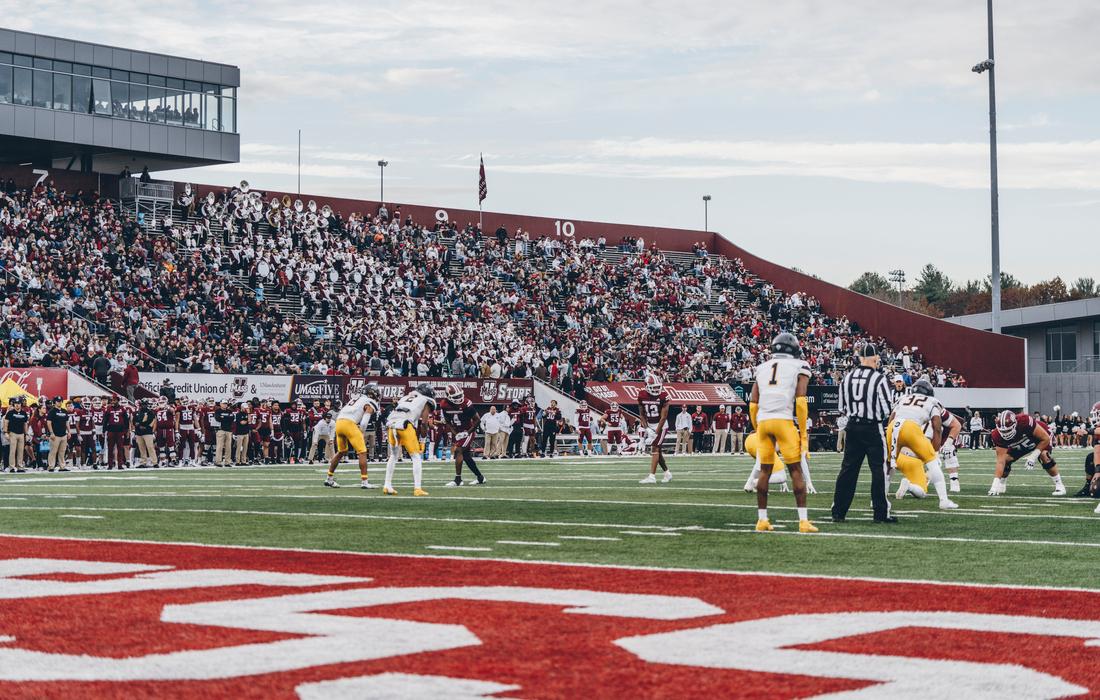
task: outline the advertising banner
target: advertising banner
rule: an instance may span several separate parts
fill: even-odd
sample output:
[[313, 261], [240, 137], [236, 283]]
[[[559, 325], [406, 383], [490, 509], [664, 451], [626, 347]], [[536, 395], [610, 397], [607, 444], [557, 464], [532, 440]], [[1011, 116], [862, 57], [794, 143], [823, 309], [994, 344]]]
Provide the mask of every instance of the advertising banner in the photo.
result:
[[290, 397], [292, 401], [300, 399], [309, 404], [315, 400], [339, 402], [343, 402], [350, 378], [345, 375], [294, 375], [291, 387], [291, 393]]
[[[720, 405], [737, 406], [747, 405], [744, 398], [738, 395], [734, 388], [728, 384], [716, 383], [665, 383], [664, 387], [672, 404], [680, 404], [701, 405], [707, 407], [716, 407]], [[605, 409], [612, 401], [627, 407], [637, 404], [638, 396], [644, 389], [644, 384], [640, 382], [591, 382], [586, 385], [586, 399], [600, 409]]]
[[241, 402], [254, 398], [286, 402], [290, 398], [293, 375], [264, 375], [140, 372], [139, 379], [141, 388], [158, 396], [166, 378], [175, 390], [177, 398], [185, 397], [195, 401], [204, 401], [209, 398], [219, 401]]
[[[834, 385], [809, 385], [807, 392], [807, 396], [809, 408], [814, 411], [837, 411], [839, 406], [839, 387]], [[733, 390], [742, 400], [747, 402], [751, 394], [752, 384], [732, 384]]]
[[460, 378], [396, 377], [350, 377], [347, 387], [348, 395], [361, 393], [369, 382], [378, 383], [383, 402], [394, 402], [423, 383], [429, 384], [441, 397], [447, 386], [457, 385], [462, 388], [467, 398], [480, 405], [491, 404], [506, 404], [514, 400], [523, 401], [528, 396], [533, 394], [533, 380], [508, 378], [497, 379]]
[[58, 396], [68, 397], [68, 384], [69, 370], [61, 368], [44, 368], [38, 367], [16, 368], [6, 368], [0, 368], [0, 385], [9, 379], [17, 384], [24, 390], [35, 396], [46, 396], [50, 398]]

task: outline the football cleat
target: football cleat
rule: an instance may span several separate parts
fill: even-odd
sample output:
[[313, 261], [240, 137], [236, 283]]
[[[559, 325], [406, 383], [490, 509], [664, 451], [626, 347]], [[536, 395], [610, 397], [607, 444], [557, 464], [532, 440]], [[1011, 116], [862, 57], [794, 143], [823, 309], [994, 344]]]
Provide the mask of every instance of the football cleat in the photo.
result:
[[1051, 495], [1054, 496], [1063, 496], [1067, 494], [1064, 484], [1059, 483], [1055, 488]]
[[479, 486], [484, 484], [486, 480], [482, 478], [473, 482], [468, 482], [467, 485], [470, 486]]
[[944, 499], [939, 502], [939, 508], [942, 510], [947, 510], [956, 509], [959, 507], [957, 503], [954, 502], [949, 499]]
[[384, 495], [396, 496], [398, 494], [397, 490], [390, 486], [384, 486], [382, 491]]
[[657, 482], [656, 478], [654, 474], [649, 474], [644, 478], [639, 481], [639, 484], [656, 484]]
[[366, 490], [376, 489], [379, 487], [376, 485], [371, 483], [367, 480], [362, 480], [359, 488]]
[[1100, 514], [1100, 505], [1098, 505], [1096, 509], [1095, 508], [1094, 513], [1099, 514]]
[[773, 531], [774, 529], [769, 520], [765, 519], [760, 519], [757, 523], [755, 527], [755, 531], [760, 532], [764, 532]]
[[809, 520], [801, 520], [799, 524], [799, 533], [816, 533], [820, 530], [812, 524]]
[[413, 491], [413, 497], [422, 497], [427, 496], [430, 494], [423, 489], [417, 488]]
[[899, 500], [904, 498], [908, 492], [910, 484], [910, 481], [906, 478], [902, 478], [899, 484], [899, 488], [895, 494], [895, 498]]
[[673, 477], [671, 471], [666, 470], [661, 480], [661, 483], [667, 483], [671, 481]]
[[949, 491], [953, 493], [960, 493], [961, 489], [960, 483], [958, 479], [951, 479], [949, 486]]
[[330, 478], [325, 480], [324, 485], [325, 487], [334, 488], [339, 488], [339, 484], [335, 480]]
[[454, 487], [459, 487], [463, 485], [460, 479], [456, 478], [456, 479], [450, 481], [445, 484], [445, 487], [451, 488]]

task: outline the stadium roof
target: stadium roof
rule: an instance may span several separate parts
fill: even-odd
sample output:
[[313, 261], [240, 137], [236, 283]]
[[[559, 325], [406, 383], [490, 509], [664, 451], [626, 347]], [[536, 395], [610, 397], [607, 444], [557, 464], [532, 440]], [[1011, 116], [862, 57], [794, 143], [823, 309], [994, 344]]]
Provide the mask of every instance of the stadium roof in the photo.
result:
[[[1087, 319], [1100, 316], [1100, 297], [1004, 310], [1001, 313], [1001, 323], [1003, 328], [1011, 328]], [[991, 314], [987, 312], [946, 318], [944, 320], [974, 329], [987, 330], [991, 328]]]

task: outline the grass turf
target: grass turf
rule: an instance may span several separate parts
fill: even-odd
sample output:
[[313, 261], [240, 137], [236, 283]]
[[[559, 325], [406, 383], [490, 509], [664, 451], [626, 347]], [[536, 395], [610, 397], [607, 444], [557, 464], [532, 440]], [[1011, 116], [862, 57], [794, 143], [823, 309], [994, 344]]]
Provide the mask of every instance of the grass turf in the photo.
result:
[[[770, 510], [777, 533], [755, 534], [756, 497], [740, 490], [752, 464], [747, 457], [677, 456], [669, 458], [675, 478], [670, 484], [640, 486], [636, 481], [647, 472], [648, 458], [482, 461], [489, 482], [485, 487], [442, 488], [454, 472], [449, 462], [425, 464], [426, 498], [412, 498], [408, 461], [399, 466], [396, 498], [358, 489], [356, 469], [344, 464], [338, 474], [344, 489], [323, 489], [323, 470], [316, 466], [274, 466], [251, 468], [0, 475], [0, 533], [344, 550], [383, 553], [430, 554], [703, 569], [1100, 588], [1095, 572], [1100, 556], [1094, 500], [1050, 496], [1051, 480], [1041, 469], [1013, 471], [1007, 496], [986, 497], [992, 475], [992, 452], [960, 452], [963, 493], [951, 495], [962, 506], [958, 511], [938, 511], [935, 498], [894, 502], [901, 524], [886, 526], [870, 523], [869, 477], [865, 472], [847, 524], [831, 524], [827, 514], [840, 457], [830, 454], [813, 455], [811, 463], [818, 494], [809, 497], [811, 516], [822, 530], [820, 535], [798, 535], [792, 494], [772, 491]], [[1081, 486], [1084, 451], [1056, 451], [1070, 494]], [[374, 481], [381, 482], [382, 465], [371, 465]]]

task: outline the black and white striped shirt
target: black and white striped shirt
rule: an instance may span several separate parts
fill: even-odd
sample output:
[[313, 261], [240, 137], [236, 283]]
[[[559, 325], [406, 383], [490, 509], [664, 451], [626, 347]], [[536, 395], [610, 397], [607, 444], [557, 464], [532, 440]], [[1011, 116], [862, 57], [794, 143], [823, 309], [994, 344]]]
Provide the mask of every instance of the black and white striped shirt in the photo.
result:
[[893, 403], [893, 392], [885, 375], [878, 371], [869, 367], [859, 366], [849, 371], [842, 379], [840, 384], [839, 411], [850, 418], [866, 420], [882, 423], [889, 417]]

